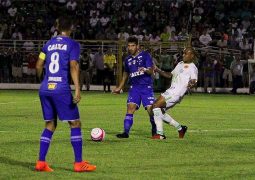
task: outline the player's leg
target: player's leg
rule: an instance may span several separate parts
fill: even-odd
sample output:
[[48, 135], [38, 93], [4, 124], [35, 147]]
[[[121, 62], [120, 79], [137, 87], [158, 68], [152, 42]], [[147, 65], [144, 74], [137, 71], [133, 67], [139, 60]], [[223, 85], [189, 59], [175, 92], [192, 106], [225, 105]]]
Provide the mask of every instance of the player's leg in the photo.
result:
[[127, 101], [127, 111], [124, 120], [124, 132], [116, 135], [119, 138], [127, 138], [129, 137], [129, 133], [131, 128], [133, 124], [133, 116], [136, 110], [138, 110], [140, 106], [141, 100], [141, 96], [140, 98], [139, 92], [140, 90], [136, 87], [131, 86], [129, 90]]
[[161, 109], [162, 108], [166, 107], [166, 105], [165, 98], [161, 95], [154, 103], [152, 109], [153, 107], [153, 114], [154, 119], [157, 129], [157, 134], [152, 137], [154, 139], [165, 139], [163, 128], [163, 122], [162, 117], [163, 119], [163, 113]]
[[146, 107], [147, 113], [148, 111], [149, 118], [151, 125], [151, 131], [153, 137], [156, 133], [157, 134], [156, 124], [155, 123], [153, 115], [152, 106], [153, 105], [150, 105]]
[[75, 157], [74, 170], [74, 171], [79, 172], [87, 172], [96, 170], [96, 166], [91, 164], [90, 165], [88, 161], [83, 161], [82, 158], [82, 137], [81, 128], [81, 124], [80, 120], [76, 120], [72, 121], [68, 121], [69, 124], [71, 129], [71, 142], [73, 149]]
[[41, 134], [40, 143], [39, 159], [37, 162], [35, 169], [38, 171], [42, 171], [51, 172], [53, 171], [48, 165], [46, 161], [46, 157], [50, 144], [52, 137], [53, 134], [57, 126], [57, 118], [56, 111], [53, 104], [52, 103], [51, 97], [49, 96], [40, 95], [41, 104], [43, 112], [43, 114], [45, 122], [45, 128]]
[[151, 131], [153, 137], [155, 135], [157, 130], [156, 131], [156, 126], [153, 115], [152, 110], [152, 106], [155, 100], [152, 86], [145, 86], [145, 87], [141, 89], [140, 93], [141, 99], [143, 105], [147, 111], [149, 115], [149, 119], [151, 124]]
[[63, 121], [68, 121], [71, 130], [70, 135], [70, 140], [73, 148], [75, 159], [74, 167], [74, 171], [79, 172], [94, 171], [96, 168], [96, 166], [90, 164], [86, 161], [82, 161], [82, 140], [81, 123], [79, 119], [80, 119], [79, 112], [77, 105], [72, 102], [73, 98], [71, 92], [67, 94], [62, 94], [57, 96], [54, 101], [57, 111], [60, 120]]
[[164, 113], [162, 119], [163, 121], [169, 124], [177, 129], [179, 134], [179, 138], [183, 138], [187, 130], [187, 126], [182, 125], [171, 117], [168, 113]]
[[115, 135], [119, 138], [129, 138], [129, 133], [133, 124], [133, 116], [137, 108], [137, 105], [133, 103], [128, 103], [127, 106], [127, 110], [124, 120], [124, 132], [120, 134]]

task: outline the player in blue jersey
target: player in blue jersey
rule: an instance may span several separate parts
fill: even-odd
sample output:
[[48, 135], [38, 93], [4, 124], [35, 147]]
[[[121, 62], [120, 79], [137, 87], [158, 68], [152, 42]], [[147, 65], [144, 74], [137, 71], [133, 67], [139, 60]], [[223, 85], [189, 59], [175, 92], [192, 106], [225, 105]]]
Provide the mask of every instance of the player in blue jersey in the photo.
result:
[[118, 93], [124, 88], [125, 82], [129, 79], [130, 87], [128, 95], [127, 104], [127, 110], [126, 115], [124, 121], [124, 132], [116, 135], [119, 138], [129, 138], [129, 133], [131, 128], [133, 124], [133, 116], [135, 111], [139, 109], [141, 102], [147, 111], [150, 117], [150, 121], [152, 126], [152, 135], [156, 134], [156, 126], [154, 121], [153, 116], [150, 115], [152, 110], [152, 105], [154, 101], [153, 84], [153, 80], [152, 76], [153, 72], [153, 64], [152, 59], [149, 53], [145, 51], [139, 51], [138, 39], [135, 37], [128, 37], [128, 50], [130, 55], [125, 59], [125, 67], [122, 79], [118, 87], [113, 90], [113, 93]]
[[[79, 43], [73, 40], [69, 37], [71, 32], [72, 22], [69, 17], [62, 17], [58, 19], [58, 30], [60, 31], [60, 35], [52, 38], [43, 47], [38, 59], [36, 66], [38, 76], [40, 79], [44, 67], [46, 72], [40, 88], [39, 93], [43, 115], [45, 122], [45, 128], [42, 133], [40, 140], [40, 145], [39, 160], [37, 161], [35, 169], [38, 171], [44, 171], [49, 172], [53, 171], [49, 166], [45, 160], [52, 137], [53, 134], [57, 126], [57, 117], [62, 121], [66, 121], [69, 123], [71, 130], [71, 143], [73, 147], [75, 158], [74, 171], [79, 172], [92, 171], [96, 170], [96, 166], [90, 164], [86, 161], [82, 161], [82, 142], [81, 125], [77, 103], [81, 100], [79, 82], [79, 65], [80, 47]], [[75, 94], [72, 96], [70, 85], [70, 76], [73, 81], [75, 86]]]

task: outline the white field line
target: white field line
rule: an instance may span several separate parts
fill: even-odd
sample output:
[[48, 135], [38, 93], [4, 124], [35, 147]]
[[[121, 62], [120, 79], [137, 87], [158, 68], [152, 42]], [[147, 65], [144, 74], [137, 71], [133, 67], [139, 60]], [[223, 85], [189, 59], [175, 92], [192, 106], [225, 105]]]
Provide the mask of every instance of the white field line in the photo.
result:
[[[187, 131], [192, 133], [207, 132], [233, 132], [248, 131], [255, 131], [255, 129], [227, 129], [211, 130], [207, 130], [203, 129], [205, 130], [189, 130]], [[0, 133], [10, 133], [8, 132], [13, 133], [28, 133], [28, 132], [32, 133], [34, 131], [11, 131], [5, 130], [7, 131], [1, 131], [0, 129]], [[68, 130], [66, 131], [56, 131], [59, 132], [69, 132]], [[90, 130], [86, 131], [89, 132], [90, 132]]]
[[[16, 102], [14, 101], [12, 102], [0, 103], [0, 105], [12, 104], [16, 104], [20, 102]], [[31, 102], [38, 102], [39, 100], [37, 98], [36, 100], [32, 100]], [[24, 103], [23, 101], [22, 103]]]
[[206, 130], [200, 129], [202, 130], [188, 130], [188, 132], [192, 132], [196, 133], [201, 132], [223, 132], [228, 131], [226, 132], [237, 131], [255, 131], [255, 129], [225, 129], [211, 130]]

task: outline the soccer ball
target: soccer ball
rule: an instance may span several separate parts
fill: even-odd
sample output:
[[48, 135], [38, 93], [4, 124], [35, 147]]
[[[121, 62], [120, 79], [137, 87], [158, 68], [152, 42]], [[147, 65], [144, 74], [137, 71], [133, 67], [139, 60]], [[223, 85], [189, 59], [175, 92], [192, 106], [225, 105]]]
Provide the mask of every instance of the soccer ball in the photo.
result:
[[100, 141], [103, 141], [105, 137], [105, 131], [101, 128], [93, 128], [91, 131], [91, 139], [94, 141], [98, 141], [96, 142]]

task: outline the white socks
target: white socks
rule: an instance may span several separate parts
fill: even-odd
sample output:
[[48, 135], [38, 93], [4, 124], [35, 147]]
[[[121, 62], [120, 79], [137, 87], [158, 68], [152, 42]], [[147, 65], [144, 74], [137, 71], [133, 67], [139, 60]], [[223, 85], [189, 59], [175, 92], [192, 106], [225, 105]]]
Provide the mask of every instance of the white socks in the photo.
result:
[[162, 119], [163, 115], [161, 109], [162, 108], [155, 108], [153, 109], [154, 119], [157, 129], [157, 134], [163, 135], [163, 123]]
[[166, 122], [175, 127], [178, 131], [182, 129], [181, 125], [170, 116], [170, 115], [166, 113], [162, 116], [162, 120]]

